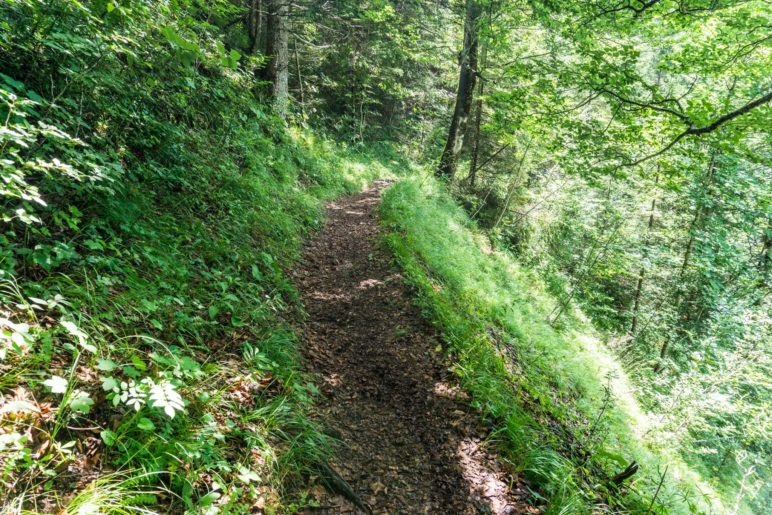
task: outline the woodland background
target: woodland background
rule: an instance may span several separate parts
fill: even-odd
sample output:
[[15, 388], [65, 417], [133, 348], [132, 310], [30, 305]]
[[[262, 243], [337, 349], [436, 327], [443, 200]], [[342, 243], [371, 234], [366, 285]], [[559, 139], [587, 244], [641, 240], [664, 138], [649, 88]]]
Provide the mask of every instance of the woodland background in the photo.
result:
[[[435, 1], [185, 0], [4, 0], [0, 7], [0, 299], [0, 491], [5, 511], [166, 506], [194, 512], [215, 509], [292, 511], [313, 501], [300, 484], [328, 454], [327, 441], [306, 415], [316, 393], [299, 372], [292, 320], [298, 297], [284, 273], [298, 255], [302, 237], [321, 223], [322, 202], [377, 177], [404, 177], [384, 199], [383, 216], [392, 248], [430, 314], [447, 330], [451, 353], [484, 416], [499, 422], [503, 452], [535, 485], [535, 502], [550, 512], [676, 512], [717, 511], [766, 513], [770, 505], [770, 284], [772, 268], [772, 191], [770, 187], [771, 5], [761, 0]], [[464, 345], [485, 333], [498, 362], [515, 363], [512, 382], [483, 389], [482, 380], [506, 373], [469, 361]], [[608, 482], [634, 462], [643, 469], [630, 484]], [[575, 345], [594, 349], [581, 367], [574, 366]], [[478, 249], [481, 236], [503, 261], [493, 261]], [[448, 291], [432, 296], [432, 281], [446, 285]]]

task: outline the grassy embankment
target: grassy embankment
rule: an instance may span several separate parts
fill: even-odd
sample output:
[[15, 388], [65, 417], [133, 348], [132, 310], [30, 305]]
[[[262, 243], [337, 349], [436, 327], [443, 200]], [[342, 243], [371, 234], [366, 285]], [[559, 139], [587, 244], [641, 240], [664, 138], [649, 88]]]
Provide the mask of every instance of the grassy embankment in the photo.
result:
[[[412, 178], [401, 181], [386, 192], [381, 212], [388, 231], [387, 242], [417, 292], [417, 302], [443, 333], [456, 372], [482, 412], [496, 427], [493, 438], [514, 467], [523, 472], [546, 498], [549, 513], [588, 512], [603, 505], [614, 511], [645, 512], [652, 507], [655, 511], [688, 512], [706, 502], [698, 492], [709, 492], [697, 474], [687, 468], [668, 445], [666, 436], [648, 433], [646, 414], [641, 411], [625, 373], [583, 315], [576, 310], [564, 317], [557, 327], [549, 322], [557, 304], [537, 275], [517, 264], [509, 254], [491, 249], [487, 240], [463, 211], [432, 178]], [[641, 470], [618, 486], [610, 479], [635, 461]]]

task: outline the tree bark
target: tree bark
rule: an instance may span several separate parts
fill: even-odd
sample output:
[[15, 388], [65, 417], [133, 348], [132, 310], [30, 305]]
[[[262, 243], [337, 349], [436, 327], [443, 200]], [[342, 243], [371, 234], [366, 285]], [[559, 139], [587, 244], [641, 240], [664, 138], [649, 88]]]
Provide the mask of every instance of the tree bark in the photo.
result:
[[[705, 205], [703, 203], [696, 207], [695, 215], [690, 225], [689, 233], [689, 237], [684, 254], [681, 267], [680, 276], [683, 277], [688, 268], [693, 247], [697, 233], [698, 226], [705, 212]], [[704, 193], [707, 195], [712, 181], [712, 177], [715, 165], [715, 152], [711, 154], [710, 162], [705, 179]]]
[[270, 82], [275, 112], [282, 118], [286, 117], [288, 99], [289, 65], [289, 50], [288, 46], [289, 36], [288, 26], [289, 8], [289, 0], [271, 0], [267, 21], [268, 43], [267, 53], [269, 60], [267, 71]]
[[455, 101], [455, 105], [446, 143], [436, 173], [438, 177], [447, 178], [451, 183], [455, 175], [458, 157], [463, 146], [464, 135], [466, 130], [474, 98], [474, 90], [477, 77], [478, 55], [479, 38], [477, 32], [477, 26], [481, 13], [481, 6], [474, 0], [466, 0], [466, 14], [464, 26], [464, 38], [463, 49], [460, 56], [460, 67], [458, 87]]
[[768, 219], [767, 228], [762, 230], [762, 250], [759, 256], [759, 266], [760, 272], [759, 287], [768, 287], [770, 282], [770, 276], [772, 273], [772, 219]]
[[469, 185], [470, 189], [474, 188], [476, 179], [477, 165], [479, 153], [480, 133], [482, 110], [482, 102], [481, 97], [483, 93], [483, 83], [481, 80], [478, 89], [478, 98], [476, 102], [475, 127], [469, 178]]
[[[631, 336], [635, 334], [637, 329], [641, 295], [645, 274], [645, 265], [642, 265], [640, 270], [634, 297], [633, 318], [631, 323], [630, 332]], [[654, 224], [656, 205], [656, 195], [651, 202], [650, 214], [647, 227], [647, 237], [651, 232]], [[658, 174], [655, 180], [655, 185], [658, 183], [659, 177]]]
[[301, 68], [297, 40], [297, 36], [294, 39], [294, 48], [295, 60], [297, 76], [299, 91], [299, 99], [302, 118], [305, 120], [306, 116], [305, 107], [305, 98], [302, 73], [301, 72]]
[[[480, 132], [482, 116], [482, 98], [484, 90], [484, 81], [479, 79], [476, 102], [475, 103], [475, 128], [469, 177], [469, 188], [473, 189], [475, 184], [478, 167], [477, 166], [479, 154], [480, 138]], [[480, 66], [484, 71], [486, 67], [487, 57], [487, 45], [483, 44], [481, 50]], [[491, 7], [489, 4], [488, 11], [488, 24], [491, 20]]]
[[504, 204], [500, 213], [492, 229], [496, 229], [503, 219], [509, 208], [512, 199], [517, 189], [517, 186], [522, 182], [521, 179], [523, 165], [527, 157], [532, 142], [529, 140], [525, 148], [522, 156], [519, 162], [517, 170], [513, 175], [508, 186]]
[[654, 367], [653, 370], [655, 373], [659, 373], [664, 367], [662, 363], [666, 357], [670, 342], [671, 336], [668, 336], [663, 343], [659, 355], [660, 359], [659, 360]]
[[247, 29], [250, 42], [249, 48], [252, 55], [256, 54], [260, 48], [261, 32], [263, 24], [263, 17], [262, 0], [251, 0], [249, 12], [247, 18]]

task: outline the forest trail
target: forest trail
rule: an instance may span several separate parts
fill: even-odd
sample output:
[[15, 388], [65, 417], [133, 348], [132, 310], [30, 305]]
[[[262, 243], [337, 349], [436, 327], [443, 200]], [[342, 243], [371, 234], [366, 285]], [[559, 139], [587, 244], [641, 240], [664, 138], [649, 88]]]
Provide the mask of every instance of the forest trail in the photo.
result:
[[[301, 266], [293, 273], [307, 311], [305, 360], [324, 396], [320, 403], [320, 416], [338, 440], [335, 460], [330, 464], [375, 513], [449, 513], [458, 514], [491, 513], [533, 513], [537, 511], [524, 502], [527, 490], [521, 481], [508, 475], [497, 458], [486, 450], [484, 443], [487, 432], [443, 361], [436, 331], [421, 318], [387, 252], [379, 245], [377, 209], [381, 192], [388, 184], [381, 181], [364, 193], [339, 199], [327, 206], [327, 225], [306, 247]], [[359, 513], [355, 505], [341, 495], [320, 493], [320, 507], [315, 513]]]

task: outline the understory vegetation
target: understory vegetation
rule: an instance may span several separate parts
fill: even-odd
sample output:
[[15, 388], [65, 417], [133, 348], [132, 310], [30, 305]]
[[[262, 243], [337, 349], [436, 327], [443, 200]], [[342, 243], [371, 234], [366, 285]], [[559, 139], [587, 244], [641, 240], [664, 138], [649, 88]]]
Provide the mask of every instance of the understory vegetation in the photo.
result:
[[491, 441], [514, 470], [528, 479], [534, 505], [548, 513], [767, 513], [771, 510], [772, 225], [771, 4], [762, 0], [440, 0], [432, 3], [413, 0], [2, 0], [0, 8], [0, 507], [2, 513], [294, 513], [315, 504], [309, 492], [332, 451], [310, 414], [318, 391], [302, 371], [297, 323], [304, 314], [288, 272], [299, 257], [304, 237], [322, 225], [324, 202], [385, 177], [393, 180], [381, 207], [386, 240], [427, 318], [441, 330], [453, 369], [492, 430]]
[[236, 68], [215, 40], [216, 30], [205, 22], [194, 24], [164, 4], [147, 3], [101, 17], [75, 2], [16, 2], [6, 7], [1, 57], [3, 230], [0, 236], [0, 512], [27, 511], [81, 513], [130, 512], [137, 509], [183, 511], [293, 510], [292, 503], [304, 504], [302, 497], [284, 497], [284, 487], [326, 456], [326, 440], [306, 419], [306, 408], [315, 391], [297, 372], [297, 339], [289, 324], [299, 306], [285, 271], [298, 256], [303, 235], [320, 224], [322, 201], [388, 173], [384, 165], [301, 130], [290, 130], [253, 97], [253, 74]]
[[[666, 509], [688, 512], [722, 508], [714, 492], [677, 457], [677, 450], [661, 431], [657, 431], [634, 397], [634, 389], [622, 367], [581, 312], [571, 310], [561, 328], [550, 325], [550, 317], [560, 306], [537, 273], [518, 264], [509, 252], [492, 250], [487, 236], [478, 230], [459, 206], [432, 178], [404, 180], [385, 193], [382, 216], [388, 230], [387, 242], [418, 293], [418, 303], [443, 332], [456, 373], [473, 396], [473, 402], [496, 426], [492, 438], [511, 463], [537, 485], [547, 504], [546, 513], [588, 512], [602, 499], [609, 511], [640, 512]], [[617, 476], [632, 464], [644, 471], [628, 485]]]

